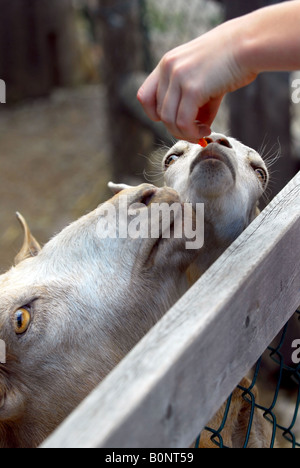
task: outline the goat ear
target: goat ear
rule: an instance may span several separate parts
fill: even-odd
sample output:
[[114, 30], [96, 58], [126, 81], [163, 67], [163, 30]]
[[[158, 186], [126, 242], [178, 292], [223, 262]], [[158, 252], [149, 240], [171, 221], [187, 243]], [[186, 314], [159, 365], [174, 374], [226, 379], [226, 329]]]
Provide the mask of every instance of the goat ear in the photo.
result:
[[38, 254], [41, 250], [41, 248], [39, 244], [35, 238], [33, 237], [29, 228], [26, 221], [20, 213], [16, 213], [18, 221], [19, 221], [23, 229], [24, 233], [24, 242], [22, 247], [20, 251], [16, 257], [15, 258], [15, 265], [17, 265], [21, 262], [27, 258], [37, 256]]
[[108, 187], [112, 192], [115, 195], [124, 190], [127, 189], [133, 188], [134, 187], [126, 184], [116, 184], [112, 182], [109, 182], [108, 185]]

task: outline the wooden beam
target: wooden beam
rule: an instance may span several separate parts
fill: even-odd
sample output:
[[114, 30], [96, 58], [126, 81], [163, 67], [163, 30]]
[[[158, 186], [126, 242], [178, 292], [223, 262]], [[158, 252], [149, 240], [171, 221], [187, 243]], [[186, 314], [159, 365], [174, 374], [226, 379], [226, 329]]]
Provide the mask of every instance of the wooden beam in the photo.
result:
[[49, 439], [43, 444], [43, 448], [60, 447], [107, 447], [111, 448], [134, 447], [172, 448], [189, 446], [243, 377], [249, 370], [300, 304], [300, 172], [197, 283], [163, 318], [102, 383], [87, 398]]
[[[120, 90], [128, 77], [145, 69], [143, 48], [144, 40], [141, 24], [142, 5], [139, 0], [122, 1], [118, 0], [98, 0], [99, 8], [99, 28], [101, 45], [103, 53], [103, 58], [101, 67], [103, 82], [105, 86], [107, 99], [107, 117], [108, 121], [107, 132], [110, 149], [110, 160], [112, 164], [113, 180], [131, 184], [134, 179], [142, 181], [142, 176], [145, 166], [144, 158], [139, 155], [150, 154], [153, 148], [153, 137], [128, 109], [120, 95]], [[131, 89], [131, 98], [136, 101], [137, 87], [134, 93]]]

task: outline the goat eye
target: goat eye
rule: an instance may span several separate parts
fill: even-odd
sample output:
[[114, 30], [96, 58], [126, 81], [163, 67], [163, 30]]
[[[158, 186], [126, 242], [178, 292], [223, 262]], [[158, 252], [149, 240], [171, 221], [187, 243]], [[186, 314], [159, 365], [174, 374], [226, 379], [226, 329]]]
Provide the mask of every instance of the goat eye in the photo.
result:
[[166, 158], [165, 164], [165, 168], [167, 169], [179, 159], [179, 156], [174, 154], [171, 155]]
[[263, 185], [265, 185], [267, 181], [267, 174], [265, 170], [261, 168], [257, 168], [256, 167], [255, 172], [259, 180], [262, 184]]
[[15, 333], [19, 335], [25, 333], [27, 330], [31, 321], [31, 315], [30, 313], [27, 309], [24, 308], [17, 310], [14, 317], [14, 323]]

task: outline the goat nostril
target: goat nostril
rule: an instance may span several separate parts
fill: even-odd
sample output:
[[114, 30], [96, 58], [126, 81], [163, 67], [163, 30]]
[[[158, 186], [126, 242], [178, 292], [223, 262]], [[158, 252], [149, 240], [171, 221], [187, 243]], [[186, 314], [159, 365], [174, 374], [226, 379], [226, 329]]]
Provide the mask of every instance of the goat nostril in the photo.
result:
[[222, 146], [229, 148], [232, 148], [232, 146], [229, 141], [225, 138], [220, 138], [222, 139], [218, 139], [217, 142], [219, 144]]

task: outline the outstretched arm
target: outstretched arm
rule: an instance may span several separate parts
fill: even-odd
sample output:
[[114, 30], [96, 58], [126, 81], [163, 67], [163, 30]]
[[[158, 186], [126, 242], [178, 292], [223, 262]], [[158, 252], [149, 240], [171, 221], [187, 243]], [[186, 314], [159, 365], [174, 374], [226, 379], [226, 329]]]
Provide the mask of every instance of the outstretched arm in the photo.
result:
[[195, 142], [201, 137], [206, 136], [211, 132], [210, 128], [225, 94], [250, 84], [262, 71], [284, 71], [300, 69], [300, 0], [293, 0], [275, 6], [267, 7], [223, 24], [194, 40], [167, 53], [139, 90], [138, 98], [149, 118], [155, 121], [163, 121], [167, 128], [175, 137]]

